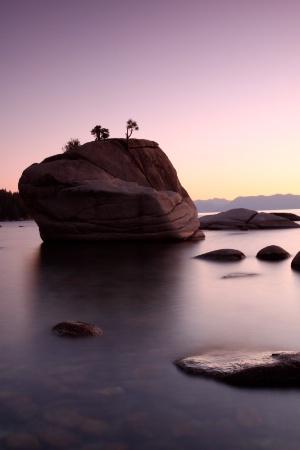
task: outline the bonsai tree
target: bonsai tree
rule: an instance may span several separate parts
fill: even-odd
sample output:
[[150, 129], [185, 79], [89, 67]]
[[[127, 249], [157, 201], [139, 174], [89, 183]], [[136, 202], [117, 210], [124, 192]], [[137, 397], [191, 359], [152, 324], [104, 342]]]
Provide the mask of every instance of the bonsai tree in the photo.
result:
[[136, 121], [134, 121], [131, 119], [129, 119], [126, 124], [126, 135], [127, 143], [128, 145], [128, 141], [131, 136], [133, 132], [134, 131], [138, 131], [139, 129], [139, 128]]
[[79, 139], [75, 138], [71, 138], [67, 143], [62, 149], [62, 151], [67, 152], [71, 151], [71, 150], [75, 149], [80, 146], [80, 142]]
[[99, 125], [97, 125], [91, 130], [91, 134], [95, 136], [95, 140], [98, 141], [106, 139], [109, 137], [109, 130], [105, 128], [103, 128]]

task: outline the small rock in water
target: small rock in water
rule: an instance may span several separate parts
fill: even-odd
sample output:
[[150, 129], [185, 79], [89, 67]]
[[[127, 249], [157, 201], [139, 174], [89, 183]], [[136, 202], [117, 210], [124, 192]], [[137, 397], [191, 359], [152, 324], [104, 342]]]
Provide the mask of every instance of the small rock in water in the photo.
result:
[[272, 261], [276, 261], [286, 259], [290, 257], [291, 256], [287, 251], [280, 247], [276, 245], [271, 245], [266, 247], [265, 247], [258, 252], [256, 256], [258, 259]]
[[293, 259], [291, 265], [291, 267], [295, 270], [300, 271], [300, 250]]
[[225, 275], [221, 278], [225, 279], [238, 278], [242, 278], [252, 276], [259, 275], [256, 273], [248, 273], [236, 272], [238, 273], [233, 273], [226, 275]]
[[78, 321], [65, 321], [58, 324], [51, 328], [52, 333], [61, 336], [79, 337], [84, 336], [94, 336], [102, 334], [102, 331], [98, 326], [87, 323]]
[[300, 352], [280, 352], [271, 354], [267, 352], [251, 352], [247, 353], [237, 352], [226, 352], [220, 351], [197, 356], [192, 356], [175, 361], [176, 366], [188, 373], [221, 381], [235, 386], [254, 387], [300, 387]]
[[234, 249], [218, 249], [220, 250], [216, 250], [212, 251], [196, 256], [196, 258], [206, 259], [216, 261], [237, 261], [245, 258], [245, 256], [241, 251]]

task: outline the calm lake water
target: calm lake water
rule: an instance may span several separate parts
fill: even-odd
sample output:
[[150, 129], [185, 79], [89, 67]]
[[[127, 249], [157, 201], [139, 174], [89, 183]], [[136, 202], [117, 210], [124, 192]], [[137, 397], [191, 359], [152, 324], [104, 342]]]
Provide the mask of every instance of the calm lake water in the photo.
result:
[[[216, 382], [186, 375], [174, 366], [174, 359], [218, 349], [229, 350], [300, 350], [300, 273], [291, 270], [291, 260], [300, 249], [300, 229], [252, 231], [206, 231], [206, 240], [198, 242], [168, 243], [117, 242], [47, 245], [41, 242], [35, 222], [0, 223], [0, 281], [1, 285], [0, 336], [0, 449], [139, 450], [197, 449], [248, 450], [252, 449], [293, 450], [300, 448], [300, 389], [239, 389]], [[65, 320], [80, 320], [98, 325], [104, 331], [102, 336], [74, 340], [54, 336], [49, 332], [52, 325]], [[235, 248], [245, 253], [247, 259], [232, 263], [215, 263], [193, 258], [199, 254], [220, 248]], [[285, 261], [273, 263], [256, 260], [256, 254], [262, 248], [270, 244], [280, 245], [293, 256]], [[222, 278], [236, 272], [252, 273], [257, 275], [243, 278]]]

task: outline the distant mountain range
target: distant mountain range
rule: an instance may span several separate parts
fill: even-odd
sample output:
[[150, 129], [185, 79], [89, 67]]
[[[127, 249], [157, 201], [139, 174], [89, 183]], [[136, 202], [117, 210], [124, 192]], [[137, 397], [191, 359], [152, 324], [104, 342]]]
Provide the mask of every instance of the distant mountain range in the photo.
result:
[[268, 196], [261, 195], [255, 196], [238, 197], [231, 201], [229, 200], [217, 198], [206, 200], [195, 200], [194, 202], [198, 211], [203, 213], [210, 212], [221, 212], [236, 208], [243, 208], [255, 210], [273, 210], [296, 209], [300, 209], [300, 195], [296, 195], [288, 194], [284, 195], [280, 194]]

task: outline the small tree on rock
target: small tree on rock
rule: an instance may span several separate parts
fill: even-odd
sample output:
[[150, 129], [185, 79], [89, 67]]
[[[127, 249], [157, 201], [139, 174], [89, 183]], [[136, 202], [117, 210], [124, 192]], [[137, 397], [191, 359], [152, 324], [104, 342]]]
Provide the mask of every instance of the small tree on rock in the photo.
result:
[[139, 129], [139, 128], [136, 121], [134, 121], [131, 119], [129, 119], [126, 124], [126, 137], [127, 143], [128, 145], [128, 141], [131, 136], [133, 132], [134, 131], [138, 131]]
[[109, 131], [109, 129], [103, 128], [99, 125], [97, 125], [91, 130], [91, 134], [95, 136], [95, 140], [98, 141], [103, 140], [108, 138], [110, 134]]
[[80, 142], [79, 139], [75, 138], [71, 138], [67, 143], [62, 149], [62, 151], [67, 152], [68, 152], [75, 149], [80, 146]]

